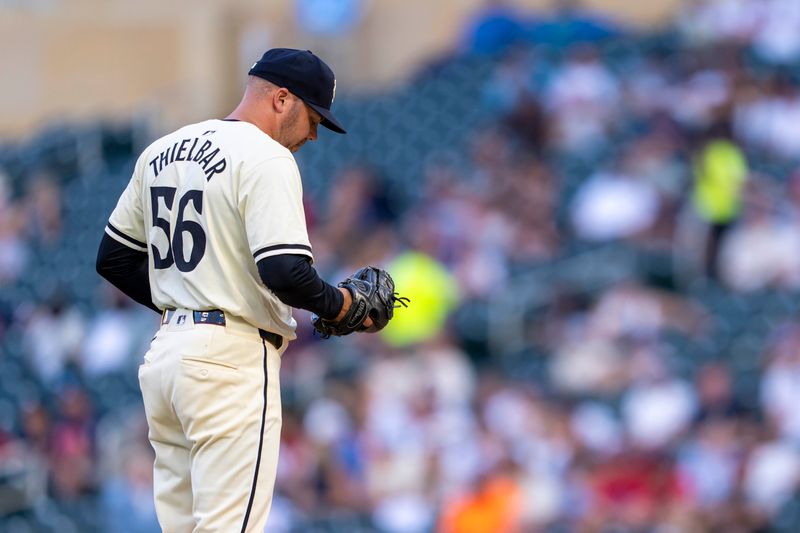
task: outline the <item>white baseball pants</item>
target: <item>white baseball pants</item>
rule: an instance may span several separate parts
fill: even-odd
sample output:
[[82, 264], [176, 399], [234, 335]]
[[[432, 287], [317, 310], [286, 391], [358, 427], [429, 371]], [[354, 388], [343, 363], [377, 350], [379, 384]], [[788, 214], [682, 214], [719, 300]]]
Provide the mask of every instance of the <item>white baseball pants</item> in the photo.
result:
[[159, 330], [139, 370], [139, 378], [149, 430], [149, 439], [155, 451], [154, 476], [155, 505], [161, 527], [165, 533], [262, 532], [270, 509], [276, 473], [282, 419], [279, 380], [280, 359], [287, 342], [279, 350], [261, 338], [256, 328], [235, 317], [226, 316], [226, 325], [194, 324], [191, 311], [178, 309]]

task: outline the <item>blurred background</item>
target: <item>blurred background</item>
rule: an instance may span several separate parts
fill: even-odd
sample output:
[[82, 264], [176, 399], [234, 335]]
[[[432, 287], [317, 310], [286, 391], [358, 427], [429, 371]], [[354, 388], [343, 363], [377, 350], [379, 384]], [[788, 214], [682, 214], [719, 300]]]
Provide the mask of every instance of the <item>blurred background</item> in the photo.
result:
[[411, 303], [382, 334], [323, 340], [312, 336], [307, 313], [298, 311], [299, 335], [282, 360], [283, 431], [276, 492], [267, 531], [415, 533], [800, 531], [800, 4], [794, 0], [538, 0], [516, 1], [450, 0], [136, 1], [107, 0], [5, 0], [0, 3], [0, 515], [1, 532], [158, 532], [152, 501], [152, 459], [135, 372], [159, 318], [128, 300], [94, 274], [94, 259], [104, 226], [143, 146], [181, 124], [226, 115], [239, 100], [249, 66], [270, 46], [309, 47], [333, 65], [338, 77], [335, 111], [351, 133], [340, 137], [325, 131], [298, 154], [317, 269], [332, 282], [368, 263], [387, 267]]

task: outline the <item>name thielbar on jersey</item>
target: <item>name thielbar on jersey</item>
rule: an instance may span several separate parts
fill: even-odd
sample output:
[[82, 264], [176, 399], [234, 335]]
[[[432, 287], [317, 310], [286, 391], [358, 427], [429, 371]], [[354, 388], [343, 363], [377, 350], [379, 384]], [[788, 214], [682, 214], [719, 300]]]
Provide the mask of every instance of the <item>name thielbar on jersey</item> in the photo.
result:
[[167, 166], [177, 161], [188, 161], [197, 163], [202, 167], [208, 182], [215, 174], [223, 172], [227, 164], [224, 154], [220, 153], [220, 149], [215, 147], [211, 140], [195, 137], [181, 140], [166, 149], [148, 162], [156, 177]]

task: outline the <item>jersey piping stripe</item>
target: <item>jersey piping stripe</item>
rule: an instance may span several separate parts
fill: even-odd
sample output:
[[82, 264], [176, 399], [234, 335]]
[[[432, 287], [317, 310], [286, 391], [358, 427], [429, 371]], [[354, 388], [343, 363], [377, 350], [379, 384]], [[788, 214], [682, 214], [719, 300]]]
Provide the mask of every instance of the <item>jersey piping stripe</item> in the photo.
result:
[[141, 242], [130, 237], [125, 234], [113, 226], [112, 224], [108, 223], [107, 227], [112, 233], [128, 242], [129, 243], [145, 249], [147, 248], [146, 243]]
[[310, 246], [297, 244], [285, 244], [281, 245], [274, 245], [265, 247], [258, 250], [253, 254], [254, 258], [264, 253], [273, 251], [278, 250], [287, 249], [289, 250], [294, 249], [298, 249], [305, 250], [311, 253], [312, 249]]
[[264, 431], [267, 405], [268, 376], [267, 365], [267, 352], [266, 341], [262, 339], [263, 353], [263, 371], [264, 375], [263, 396], [263, 402], [258, 449], [253, 479], [250, 495], [242, 526], [241, 533], [245, 533], [252, 508], [256, 492], [260, 464], [262, 455]]

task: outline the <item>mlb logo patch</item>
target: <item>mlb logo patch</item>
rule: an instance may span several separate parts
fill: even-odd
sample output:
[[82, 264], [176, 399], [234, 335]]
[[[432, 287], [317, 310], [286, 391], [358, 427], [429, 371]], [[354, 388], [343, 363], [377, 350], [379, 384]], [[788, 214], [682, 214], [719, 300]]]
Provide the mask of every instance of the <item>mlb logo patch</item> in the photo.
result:
[[186, 315], [180, 315], [177, 320], [177, 325], [181, 325], [185, 324], [186, 320]]

